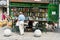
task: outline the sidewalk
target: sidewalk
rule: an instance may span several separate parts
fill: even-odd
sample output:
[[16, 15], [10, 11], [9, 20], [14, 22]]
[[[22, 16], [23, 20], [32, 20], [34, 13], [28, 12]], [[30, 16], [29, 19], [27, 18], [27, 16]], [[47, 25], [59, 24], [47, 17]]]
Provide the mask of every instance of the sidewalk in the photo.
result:
[[16, 33], [11, 33], [13, 34], [9, 37], [5, 37], [3, 33], [3, 29], [0, 28], [0, 40], [60, 40], [60, 30], [59, 28], [57, 32], [52, 32], [42, 33], [41, 37], [34, 37], [34, 33], [32, 32], [24, 32], [26, 33], [22, 36]]

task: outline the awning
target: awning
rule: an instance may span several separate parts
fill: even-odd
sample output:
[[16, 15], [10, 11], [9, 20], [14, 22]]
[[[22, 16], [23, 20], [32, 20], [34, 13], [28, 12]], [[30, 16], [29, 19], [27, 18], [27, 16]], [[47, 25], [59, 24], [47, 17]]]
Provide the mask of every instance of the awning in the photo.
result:
[[36, 3], [26, 3], [20, 2], [22, 3], [18, 2], [11, 2], [10, 5], [10, 7], [38, 7], [47, 8], [48, 6], [48, 4], [44, 4]]

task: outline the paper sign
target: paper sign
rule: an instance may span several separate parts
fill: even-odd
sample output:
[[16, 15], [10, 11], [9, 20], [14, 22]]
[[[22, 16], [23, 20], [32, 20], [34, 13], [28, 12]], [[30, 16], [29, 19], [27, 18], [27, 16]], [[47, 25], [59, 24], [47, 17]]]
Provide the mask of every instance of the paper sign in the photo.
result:
[[56, 15], [56, 12], [54, 11], [53, 10], [52, 15]]

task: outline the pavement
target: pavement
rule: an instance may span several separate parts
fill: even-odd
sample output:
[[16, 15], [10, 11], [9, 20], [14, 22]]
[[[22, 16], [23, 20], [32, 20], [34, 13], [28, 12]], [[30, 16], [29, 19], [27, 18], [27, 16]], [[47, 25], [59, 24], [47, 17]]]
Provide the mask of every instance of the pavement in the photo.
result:
[[19, 33], [12, 32], [12, 35], [8, 37], [4, 36], [4, 28], [0, 28], [0, 40], [60, 40], [60, 29], [56, 29], [56, 31], [54, 32], [43, 32], [41, 36], [39, 37], [34, 37], [34, 33], [32, 32], [25, 32], [23, 36], [18, 34]]

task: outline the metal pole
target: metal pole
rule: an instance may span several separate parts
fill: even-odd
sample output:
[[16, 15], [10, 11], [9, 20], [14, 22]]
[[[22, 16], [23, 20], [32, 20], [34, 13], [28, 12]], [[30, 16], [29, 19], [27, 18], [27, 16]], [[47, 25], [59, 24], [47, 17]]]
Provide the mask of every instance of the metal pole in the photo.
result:
[[7, 0], [7, 15], [9, 15], [9, 0]]
[[59, 29], [60, 27], [60, 3], [59, 5]]

